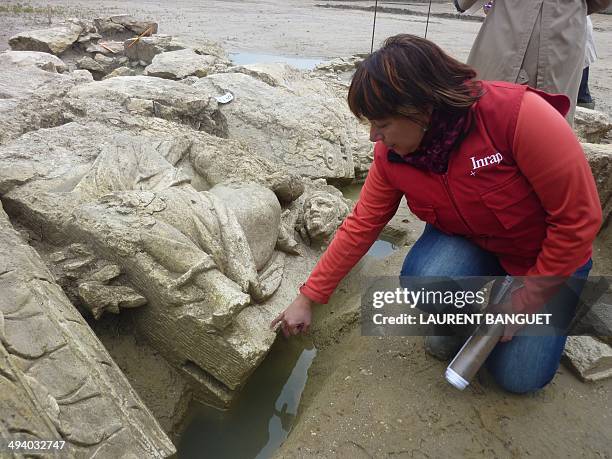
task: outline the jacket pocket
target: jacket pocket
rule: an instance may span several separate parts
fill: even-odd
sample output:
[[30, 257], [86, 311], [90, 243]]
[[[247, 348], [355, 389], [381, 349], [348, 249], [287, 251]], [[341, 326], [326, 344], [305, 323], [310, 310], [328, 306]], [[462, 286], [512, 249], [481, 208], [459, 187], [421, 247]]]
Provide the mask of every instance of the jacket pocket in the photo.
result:
[[408, 206], [413, 214], [421, 220], [433, 225], [435, 224], [437, 220], [435, 211], [433, 207], [431, 206], [416, 205], [408, 202]]
[[481, 198], [486, 207], [492, 211], [499, 222], [505, 229], [509, 229], [521, 224], [529, 224], [540, 214], [543, 220], [545, 214], [540, 201], [532, 187], [521, 174], [496, 189], [482, 193]]

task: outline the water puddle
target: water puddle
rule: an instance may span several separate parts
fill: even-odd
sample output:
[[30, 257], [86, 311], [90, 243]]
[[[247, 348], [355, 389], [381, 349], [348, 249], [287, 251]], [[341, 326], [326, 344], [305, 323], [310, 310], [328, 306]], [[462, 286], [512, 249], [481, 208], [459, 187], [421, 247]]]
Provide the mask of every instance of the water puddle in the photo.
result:
[[394, 251], [398, 250], [399, 247], [391, 242], [381, 239], [377, 239], [365, 255], [378, 259], [382, 259], [387, 257], [391, 255]]
[[250, 378], [247, 384], [230, 409], [226, 411], [221, 411], [199, 404], [191, 407], [190, 420], [177, 445], [177, 458], [252, 459], [264, 459], [270, 457], [286, 438], [294, 423], [302, 393], [307, 380], [307, 372], [316, 354], [316, 349], [304, 338], [293, 338], [289, 340], [279, 337], [272, 347], [269, 354]]
[[322, 59], [289, 57], [276, 55], [261, 54], [255, 53], [240, 52], [238, 53], [230, 53], [231, 60], [237, 65], [243, 65], [261, 63], [285, 63], [302, 70], [311, 70], [323, 61]]

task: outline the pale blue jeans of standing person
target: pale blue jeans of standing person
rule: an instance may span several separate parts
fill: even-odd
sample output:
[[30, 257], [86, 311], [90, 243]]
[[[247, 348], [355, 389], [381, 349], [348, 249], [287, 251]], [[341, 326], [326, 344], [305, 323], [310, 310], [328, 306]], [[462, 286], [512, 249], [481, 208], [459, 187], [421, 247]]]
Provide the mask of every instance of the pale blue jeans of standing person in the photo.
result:
[[[522, 394], [535, 391], [543, 387], [552, 380], [559, 366], [567, 336], [521, 336], [520, 332], [511, 341], [497, 344], [485, 363], [486, 367], [500, 386], [510, 392]], [[427, 224], [423, 233], [406, 256], [401, 272], [401, 276], [467, 277], [474, 276], [503, 276], [507, 274], [494, 255], [484, 250], [462, 236], [450, 236]], [[589, 260], [586, 264], [577, 270], [572, 277], [577, 280], [572, 284], [573, 295], [564, 295], [563, 304], [554, 304], [556, 309], [562, 316], [562, 322], [569, 324], [575, 315], [579, 295], [593, 263]], [[455, 313], [462, 311], [454, 308]]]

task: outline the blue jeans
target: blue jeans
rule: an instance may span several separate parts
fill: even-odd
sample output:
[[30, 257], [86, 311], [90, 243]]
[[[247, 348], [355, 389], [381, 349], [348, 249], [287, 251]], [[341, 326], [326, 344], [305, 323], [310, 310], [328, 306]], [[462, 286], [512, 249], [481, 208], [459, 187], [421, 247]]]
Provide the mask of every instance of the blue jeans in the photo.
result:
[[[533, 392], [543, 387], [552, 380], [559, 366], [567, 336], [521, 336], [520, 334], [508, 342], [498, 343], [490, 355], [485, 365], [500, 386], [509, 392], [518, 393]], [[446, 235], [430, 225], [426, 225], [425, 230], [406, 256], [401, 272], [401, 276], [503, 276], [507, 274], [494, 255], [482, 249], [463, 237]], [[593, 264], [590, 260], [573, 275], [577, 280], [571, 287], [574, 295], [564, 295], [566, 305], [559, 305], [567, 316], [566, 320], [567, 324], [573, 319], [578, 299], [584, 283], [578, 279], [586, 279]]]

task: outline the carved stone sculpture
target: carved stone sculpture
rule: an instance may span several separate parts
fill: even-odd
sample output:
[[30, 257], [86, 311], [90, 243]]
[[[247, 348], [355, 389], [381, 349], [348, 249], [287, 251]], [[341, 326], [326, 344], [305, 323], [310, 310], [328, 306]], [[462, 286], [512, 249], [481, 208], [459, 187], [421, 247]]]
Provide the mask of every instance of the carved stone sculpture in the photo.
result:
[[166, 457], [174, 453], [173, 446], [84, 320], [68, 300], [36, 253], [23, 242], [0, 206], [0, 286], [0, 397], [2, 401], [2, 415], [0, 421], [0, 435], [5, 441], [17, 438], [24, 440], [64, 440], [67, 444], [61, 453], [67, 457], [116, 457], [130, 455], [137, 457]]
[[[98, 82], [85, 81], [57, 75], [38, 91], [55, 91], [53, 113], [61, 114], [61, 123], [25, 133], [14, 130], [0, 144], [0, 195], [10, 215], [27, 233], [31, 243], [52, 268], [58, 282], [75, 305], [95, 318], [126, 309], [137, 328], [167, 361], [194, 382], [195, 397], [220, 406], [227, 405], [268, 351], [276, 335], [267, 327], [271, 319], [288, 304], [316, 261], [317, 250], [301, 243], [297, 229], [314, 241], [327, 238], [334, 232], [327, 224], [338, 219], [338, 215], [304, 226], [306, 221], [315, 222], [322, 203], [311, 198], [308, 219], [304, 220], [304, 180], [281, 165], [253, 152], [253, 147], [243, 140], [228, 139], [227, 123], [212, 93], [182, 83], [150, 77], [118, 77]], [[37, 96], [23, 96], [23, 104]]]

